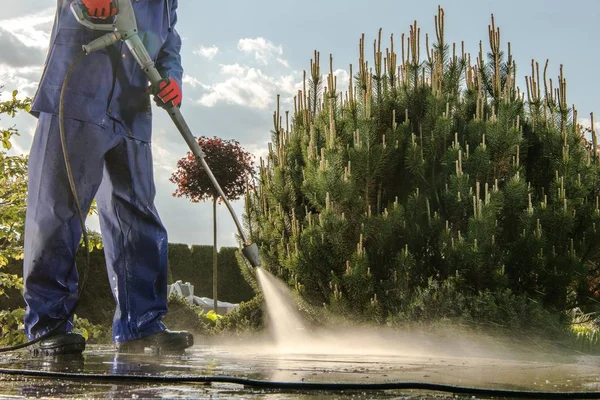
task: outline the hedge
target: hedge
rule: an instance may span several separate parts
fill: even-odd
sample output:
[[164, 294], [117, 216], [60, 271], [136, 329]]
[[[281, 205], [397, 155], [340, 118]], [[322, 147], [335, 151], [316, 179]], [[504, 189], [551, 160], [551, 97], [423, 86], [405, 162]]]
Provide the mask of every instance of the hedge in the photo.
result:
[[[190, 247], [184, 244], [170, 243], [168, 250], [169, 284], [179, 280], [192, 283], [194, 287], [194, 295], [201, 297], [212, 297], [212, 246], [201, 246], [197, 245]], [[105, 258], [103, 250], [95, 250], [90, 253], [90, 265], [87, 281], [76, 313], [80, 317], [88, 319], [92, 324], [111, 324], [115, 307], [114, 299], [112, 295], [106, 270]], [[233, 247], [222, 247], [218, 255], [219, 281], [219, 300], [236, 303], [251, 300], [254, 296], [254, 292], [242, 276], [235, 255], [238, 249]], [[0, 297], [0, 310], [14, 309], [25, 306], [21, 291], [14, 290], [7, 290], [6, 296]], [[22, 260], [12, 260], [2, 271], [22, 276]], [[85, 253], [79, 251], [77, 258], [77, 262], [80, 278], [83, 277], [83, 269], [85, 265]]]

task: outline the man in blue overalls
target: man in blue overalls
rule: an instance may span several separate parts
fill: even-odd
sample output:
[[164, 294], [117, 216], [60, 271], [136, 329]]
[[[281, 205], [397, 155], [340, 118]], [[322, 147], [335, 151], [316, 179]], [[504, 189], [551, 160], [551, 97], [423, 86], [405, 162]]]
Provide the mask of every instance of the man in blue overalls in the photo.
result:
[[[113, 325], [113, 339], [119, 351], [143, 351], [145, 347], [156, 346], [166, 350], [181, 350], [193, 345], [193, 336], [187, 332], [168, 331], [161, 321], [167, 310], [167, 234], [154, 205], [155, 191], [152, 165], [151, 144], [152, 118], [148, 79], [123, 43], [84, 56], [71, 74], [66, 88], [64, 105], [66, 142], [78, 194], [83, 212], [87, 214], [94, 197], [97, 201], [109, 280], [116, 303]], [[45, 334], [68, 315], [77, 298], [78, 276], [74, 259], [82, 234], [66, 172], [61, 145], [58, 114], [61, 89], [68, 69], [87, 43], [102, 34], [89, 30], [78, 23], [69, 9], [72, 0], [57, 0], [58, 4], [44, 71], [30, 111], [39, 120], [30, 152], [28, 194], [25, 232], [24, 283], [24, 298], [26, 302], [25, 331], [30, 340]], [[175, 29], [178, 0], [132, 0], [140, 36], [163, 79], [158, 88], [150, 88], [158, 106], [173, 104], [179, 106], [182, 98], [181, 38]], [[40, 342], [38, 349], [44, 354], [81, 353], [85, 347], [84, 337], [73, 333], [72, 318], [54, 335]], [[116, 12], [110, 0], [80, 0], [95, 23], [109, 22]]]

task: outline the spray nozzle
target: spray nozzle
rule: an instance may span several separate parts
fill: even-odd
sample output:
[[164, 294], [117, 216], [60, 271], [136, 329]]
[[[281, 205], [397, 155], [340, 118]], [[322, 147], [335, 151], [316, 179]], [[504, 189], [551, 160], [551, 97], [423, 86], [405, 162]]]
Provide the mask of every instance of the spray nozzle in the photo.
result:
[[253, 243], [249, 245], [245, 245], [242, 249], [242, 253], [254, 268], [257, 268], [261, 266], [259, 251], [258, 246], [255, 244], [257, 243]]

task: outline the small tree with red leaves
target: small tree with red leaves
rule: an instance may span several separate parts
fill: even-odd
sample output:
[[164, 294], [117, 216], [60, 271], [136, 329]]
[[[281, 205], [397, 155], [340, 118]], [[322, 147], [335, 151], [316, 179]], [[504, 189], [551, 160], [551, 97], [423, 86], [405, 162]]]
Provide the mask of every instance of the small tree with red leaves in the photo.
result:
[[[205, 160], [228, 200], [237, 200], [245, 193], [247, 182], [254, 177], [254, 167], [251, 154], [243, 150], [236, 140], [224, 140], [216, 137], [210, 138], [203, 136], [198, 138], [198, 143], [206, 155]], [[178, 170], [172, 174], [170, 181], [176, 184], [177, 188], [172, 195], [176, 197], [188, 197], [193, 203], [212, 199], [213, 205], [214, 242], [213, 255], [213, 287], [214, 309], [217, 313], [217, 229], [216, 206], [223, 201], [202, 165], [192, 152], [188, 152], [187, 156], [179, 160], [177, 164]]]

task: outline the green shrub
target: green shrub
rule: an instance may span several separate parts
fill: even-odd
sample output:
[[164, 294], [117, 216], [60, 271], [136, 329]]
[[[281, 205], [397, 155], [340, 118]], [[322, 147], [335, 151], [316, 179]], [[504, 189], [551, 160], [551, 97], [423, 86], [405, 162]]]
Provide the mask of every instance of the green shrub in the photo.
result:
[[387, 322], [391, 324], [400, 326], [408, 322], [431, 323], [441, 320], [456, 324], [466, 324], [473, 327], [479, 327], [484, 330], [522, 335], [526, 333], [531, 334], [543, 334], [547, 336], [566, 337], [567, 331], [564, 319], [560, 313], [553, 313], [547, 310], [541, 305], [523, 295], [516, 295], [508, 289], [486, 290], [476, 294], [462, 292], [456, 278], [450, 278], [442, 282], [431, 279], [426, 287], [419, 288], [411, 298], [407, 298], [397, 313], [389, 318]]
[[576, 325], [571, 328], [575, 336], [576, 347], [581, 351], [596, 353], [600, 353], [600, 331], [597, 326], [587, 325]]
[[570, 315], [571, 319], [571, 333], [574, 338], [575, 343], [574, 347], [579, 351], [596, 354], [600, 353], [600, 320], [598, 317], [598, 313], [584, 313], [578, 308], [571, 311]]
[[205, 245], [194, 245], [191, 247], [192, 263], [189, 267], [191, 269], [189, 273], [190, 282], [195, 285], [195, 295], [201, 297], [206, 297], [213, 298], [212, 282], [213, 274], [212, 272], [213, 246]]
[[196, 334], [209, 335], [217, 323], [215, 321], [205, 315], [202, 308], [194, 304], [190, 303], [185, 299], [177, 295], [173, 294], [168, 297], [168, 311], [163, 321], [168, 328], [172, 330], [188, 330]]
[[0, 310], [0, 345], [5, 346], [10, 346], [25, 343], [27, 340], [24, 330], [24, 323], [23, 325], [25, 309], [21, 308], [13, 310]]
[[[213, 250], [212, 246], [204, 245], [196, 245], [189, 247], [184, 244], [169, 244], [169, 265], [172, 272], [173, 282], [179, 280], [183, 282], [189, 282], [194, 285], [194, 295], [201, 297], [213, 297], [212, 283], [213, 275], [212, 266]], [[239, 249], [232, 247], [221, 247], [217, 255], [218, 267], [218, 296], [220, 301], [237, 303], [251, 299], [255, 293], [246, 281], [238, 265], [236, 253]]]
[[173, 243], [168, 245], [168, 263], [171, 276], [168, 282], [170, 284], [179, 280], [183, 282], [192, 282], [196, 280], [197, 276], [194, 272], [193, 267], [191, 250], [189, 246], [185, 244]]
[[[23, 258], [23, 235], [25, 224], [25, 219], [27, 184], [27, 171], [28, 155], [9, 155], [8, 151], [12, 148], [12, 137], [21, 135], [14, 126], [0, 126], [0, 234], [0, 295], [4, 294], [5, 287], [15, 287], [20, 285], [19, 279], [12, 274], [6, 274], [3, 269], [11, 258], [19, 259]], [[18, 91], [13, 89], [11, 99], [0, 102], [0, 120], [6, 116], [14, 118], [16, 114], [23, 111], [29, 112], [32, 98], [17, 99]], [[0, 95], [4, 87], [0, 84]]]
[[225, 315], [219, 320], [217, 328], [222, 332], [237, 334], [248, 332], [254, 332], [262, 330], [264, 325], [263, 316], [263, 298], [261, 293], [250, 300], [245, 302], [241, 302], [239, 308]]
[[233, 247], [221, 247], [218, 254], [218, 290], [219, 300], [234, 303], [238, 303], [251, 300], [254, 296], [254, 292], [250, 285], [246, 282], [238, 265], [236, 254], [239, 250]]
[[600, 211], [597, 204], [600, 191], [600, 164], [596, 145], [589, 142], [566, 96], [566, 80], [561, 67], [554, 92], [547, 73], [535, 65], [524, 92], [517, 88], [516, 66], [509, 48], [503, 50], [494, 23], [490, 26], [490, 53], [471, 56], [444, 41], [444, 11], [439, 9], [434, 40], [428, 43], [425, 60], [415, 50], [423, 43], [415, 22], [401, 47], [413, 50], [400, 56], [377, 37], [372, 60], [368, 60], [362, 36], [358, 64], [351, 74], [349, 92], [340, 95], [336, 87], [332, 58], [328, 75], [324, 80], [316, 51], [288, 124], [282, 123], [281, 110], [277, 107], [268, 155], [260, 164], [260, 183], [247, 197], [245, 218], [253, 241], [260, 247], [264, 268], [280, 278], [316, 307], [325, 304], [332, 310], [351, 314], [360, 320], [381, 322], [404, 312], [416, 318], [457, 317], [492, 323], [525, 325], [526, 317], [539, 321], [539, 326], [547, 325], [545, 309], [555, 314], [559, 325], [566, 311], [577, 306], [588, 311], [598, 307], [594, 292], [600, 277]]
[[[25, 307], [25, 304], [22, 293], [22, 287], [15, 287], [11, 285], [4, 288], [5, 293], [0, 296], [0, 310], [12, 310]], [[22, 283], [22, 260], [9, 259], [7, 264], [1, 269], [7, 274], [12, 275], [16, 275]]]
[[74, 319], [74, 332], [81, 334], [86, 340], [88, 344], [107, 344], [111, 343], [112, 339], [112, 329], [111, 325], [93, 324], [88, 320], [84, 318], [80, 318], [76, 315]]
[[[94, 248], [90, 253], [90, 261], [86, 286], [76, 313], [87, 320], [92, 324], [111, 325], [115, 308], [115, 301], [110, 286], [106, 269], [106, 263], [103, 249]], [[195, 295], [212, 297], [212, 246], [191, 246], [169, 243], [169, 273], [173, 275], [169, 279], [169, 284], [177, 280], [188, 281], [195, 285]], [[219, 270], [222, 276], [219, 280], [220, 300], [232, 302], [238, 302], [251, 299], [254, 292], [243, 277], [237, 264], [235, 248], [224, 247], [220, 249], [219, 264]], [[6, 292], [0, 296], [0, 310], [12, 310], [25, 307], [21, 286], [7, 285], [2, 289]], [[23, 264], [22, 260], [9, 259], [7, 265], [2, 268], [3, 273], [15, 276], [21, 280]], [[80, 279], [83, 279], [86, 263], [85, 252], [80, 249], [77, 255], [76, 260]]]
[[[88, 277], [77, 309], [76, 314], [88, 320], [92, 324], [111, 325], [115, 310], [115, 302], [110, 285], [106, 268], [106, 263], [104, 251], [100, 249], [94, 249], [90, 254], [90, 264], [88, 268]], [[76, 259], [80, 280], [84, 278], [84, 269], [86, 265], [86, 258], [84, 250], [79, 250]]]

